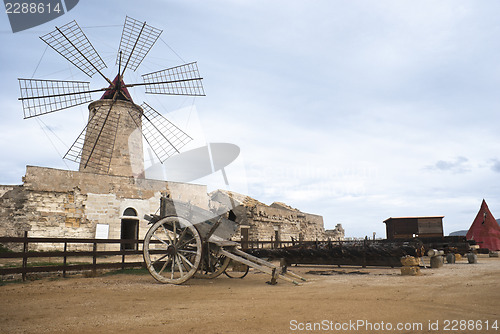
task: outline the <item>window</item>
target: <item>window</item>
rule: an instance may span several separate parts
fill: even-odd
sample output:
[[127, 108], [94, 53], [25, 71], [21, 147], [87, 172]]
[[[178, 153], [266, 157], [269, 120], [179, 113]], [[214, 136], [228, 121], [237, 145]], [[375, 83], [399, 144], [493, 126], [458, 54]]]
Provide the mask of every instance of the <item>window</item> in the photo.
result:
[[137, 215], [137, 213], [135, 209], [131, 208], [128, 208], [124, 211], [123, 216], [131, 216], [136, 217]]

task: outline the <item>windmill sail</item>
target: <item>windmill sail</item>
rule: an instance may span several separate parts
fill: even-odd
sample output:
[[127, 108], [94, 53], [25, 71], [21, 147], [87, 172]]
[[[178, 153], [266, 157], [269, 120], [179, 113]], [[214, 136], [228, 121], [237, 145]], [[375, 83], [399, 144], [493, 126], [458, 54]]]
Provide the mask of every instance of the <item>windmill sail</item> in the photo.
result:
[[162, 163], [169, 157], [176, 153], [191, 140], [192, 138], [164, 117], [157, 111], [150, 106], [145, 102], [140, 106], [143, 108], [142, 127], [143, 136], [158, 158]]
[[120, 42], [119, 51], [116, 61], [116, 65], [119, 65], [122, 60], [127, 61], [122, 72], [122, 77], [125, 69], [129, 68], [135, 71], [141, 63], [162, 32], [162, 30], [149, 26], [145, 22], [141, 22], [127, 16], [125, 22]]
[[153, 94], [180, 95], [201, 96], [205, 96], [204, 90], [202, 84], [202, 79], [200, 76], [196, 62], [186, 64], [164, 70], [142, 75], [144, 82], [146, 93]]
[[107, 67], [77, 23], [73, 21], [39, 38], [91, 78], [97, 72], [107, 81], [108, 87], [90, 90], [90, 82], [53, 80], [19, 79], [24, 114], [25, 118], [33, 117], [91, 102], [91, 92], [105, 92], [100, 99], [89, 106], [89, 122], [63, 158], [80, 163], [80, 171], [85, 171], [115, 175], [140, 176], [143, 169], [143, 143], [140, 132], [162, 163], [193, 139], [146, 103], [140, 107], [134, 104], [127, 88], [137, 86], [145, 86], [146, 93], [155, 94], [201, 96], [205, 95], [200, 76], [196, 62], [190, 63], [143, 75], [143, 83], [126, 84], [123, 79], [124, 71], [129, 68], [135, 71], [140, 65], [163, 31], [126, 16], [117, 57], [118, 73], [114, 81], [110, 80], [100, 71]]
[[91, 77], [98, 71], [103, 77], [104, 75], [99, 71], [107, 67], [77, 23], [73, 21], [69, 23], [45, 35], [40, 37], [43, 41], [82, 71], [90, 77]]
[[20, 100], [22, 101], [25, 119], [72, 107], [78, 105], [90, 102], [91, 100], [89, 82], [73, 81], [44, 80], [32, 79], [20, 79], [19, 80], [21, 96]]

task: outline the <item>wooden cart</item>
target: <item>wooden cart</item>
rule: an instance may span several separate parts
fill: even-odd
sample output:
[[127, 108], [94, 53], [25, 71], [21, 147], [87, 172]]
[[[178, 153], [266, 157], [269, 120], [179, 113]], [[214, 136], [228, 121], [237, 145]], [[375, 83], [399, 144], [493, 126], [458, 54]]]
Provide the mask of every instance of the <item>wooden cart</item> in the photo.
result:
[[278, 278], [297, 284], [299, 280], [305, 281], [305, 279], [291, 272], [284, 270], [269, 262], [241, 251], [239, 243], [230, 240], [238, 230], [238, 224], [226, 218], [226, 214], [218, 215], [187, 203], [162, 197], [159, 215], [146, 216], [151, 225], [144, 239], [143, 252], [145, 264], [152, 276], [158, 281], [162, 283], [181, 284], [193, 277], [204, 278], [214, 278], [225, 272], [231, 261], [245, 265], [271, 275], [270, 284], [276, 284]]

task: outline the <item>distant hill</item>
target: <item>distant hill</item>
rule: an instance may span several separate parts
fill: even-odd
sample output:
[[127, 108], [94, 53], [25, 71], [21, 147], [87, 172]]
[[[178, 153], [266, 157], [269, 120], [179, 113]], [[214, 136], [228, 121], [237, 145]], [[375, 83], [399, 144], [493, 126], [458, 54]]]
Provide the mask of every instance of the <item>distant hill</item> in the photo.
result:
[[[449, 234], [449, 236], [465, 236], [467, 234], [468, 230], [458, 230], [460, 231], [456, 231]], [[497, 222], [500, 226], [500, 219], [496, 219]]]
[[449, 234], [449, 236], [465, 236], [467, 234], [468, 230], [459, 230], [461, 231], [456, 231]]

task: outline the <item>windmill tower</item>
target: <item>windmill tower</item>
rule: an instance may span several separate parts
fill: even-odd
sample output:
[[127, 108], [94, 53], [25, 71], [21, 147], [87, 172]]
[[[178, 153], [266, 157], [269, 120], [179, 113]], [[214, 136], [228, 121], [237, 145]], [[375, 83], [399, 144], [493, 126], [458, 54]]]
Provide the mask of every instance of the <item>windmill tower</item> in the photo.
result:
[[60, 110], [91, 102], [91, 94], [104, 92], [99, 100], [90, 103], [88, 123], [63, 158], [79, 163], [79, 171], [84, 172], [135, 177], [144, 177], [143, 136], [161, 163], [193, 139], [145, 102], [139, 106], [134, 103], [127, 87], [144, 86], [147, 94], [205, 96], [196, 62], [190, 63], [143, 75], [143, 83], [126, 84], [123, 79], [126, 69], [136, 70], [157, 40], [163, 31], [126, 16], [116, 62], [119, 71], [112, 82], [101, 71], [107, 67], [77, 23], [73, 21], [41, 37], [43, 41], [91, 78], [96, 72], [105, 79], [108, 85], [106, 88], [90, 89], [90, 82], [29, 79], [19, 79], [23, 109], [25, 118], [35, 117]]
[[[113, 175], [132, 176], [141, 178], [144, 177], [144, 164], [142, 138], [142, 124], [141, 117], [143, 113], [142, 108], [136, 105], [130, 101], [122, 100], [113, 101], [108, 99], [102, 99], [89, 104], [89, 121], [83, 145], [80, 161], [79, 171], [91, 172], [100, 174], [105, 173]], [[137, 124], [130, 114], [137, 114]], [[107, 112], [111, 107], [111, 111], [108, 117]], [[97, 142], [98, 146], [93, 144]], [[100, 136], [99, 141], [96, 139]], [[106, 122], [106, 115], [108, 118]]]

